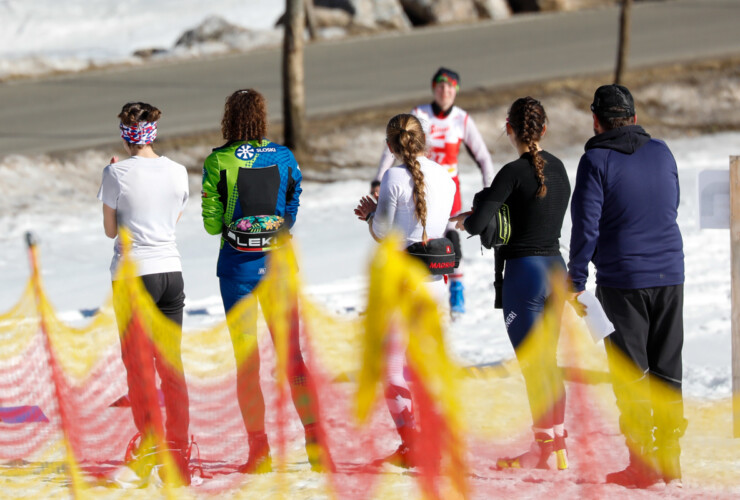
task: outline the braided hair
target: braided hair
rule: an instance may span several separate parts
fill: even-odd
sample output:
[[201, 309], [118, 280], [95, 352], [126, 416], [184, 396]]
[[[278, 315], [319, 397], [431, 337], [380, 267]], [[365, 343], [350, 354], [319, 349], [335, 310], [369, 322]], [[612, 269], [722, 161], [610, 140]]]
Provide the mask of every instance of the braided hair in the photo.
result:
[[418, 118], [410, 114], [400, 114], [393, 117], [389, 122], [386, 128], [386, 138], [391, 149], [402, 160], [412, 177], [413, 181], [413, 190], [415, 205], [415, 214], [425, 229], [427, 212], [425, 193], [424, 177], [418, 157], [424, 154], [426, 148], [425, 135]]
[[516, 100], [511, 106], [508, 113], [508, 122], [515, 134], [517, 141], [528, 146], [538, 183], [537, 198], [543, 198], [547, 192], [544, 173], [545, 161], [539, 153], [537, 144], [541, 138], [547, 120], [547, 116], [543, 107], [539, 101], [528, 96]]

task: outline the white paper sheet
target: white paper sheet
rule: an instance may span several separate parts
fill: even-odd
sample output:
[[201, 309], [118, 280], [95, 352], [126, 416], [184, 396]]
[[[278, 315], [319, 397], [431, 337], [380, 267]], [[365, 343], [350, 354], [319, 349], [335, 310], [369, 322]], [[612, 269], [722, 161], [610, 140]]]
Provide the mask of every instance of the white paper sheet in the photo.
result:
[[590, 291], [585, 291], [577, 296], [577, 300], [586, 307], [586, 316], [583, 318], [595, 343], [601, 340], [615, 331], [614, 327], [607, 317], [598, 299]]

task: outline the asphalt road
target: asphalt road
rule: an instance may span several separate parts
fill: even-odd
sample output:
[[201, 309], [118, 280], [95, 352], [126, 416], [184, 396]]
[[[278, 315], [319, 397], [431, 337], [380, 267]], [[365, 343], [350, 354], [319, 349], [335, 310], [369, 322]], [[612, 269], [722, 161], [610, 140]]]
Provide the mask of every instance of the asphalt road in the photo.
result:
[[[485, 88], [609, 71], [615, 66], [619, 11], [617, 7], [575, 12], [518, 16], [509, 20], [451, 27], [421, 29], [405, 34], [391, 34], [309, 44], [305, 52], [307, 114], [312, 115], [341, 112], [379, 104], [429, 96], [429, 79], [438, 66], [445, 65], [461, 72], [463, 89]], [[124, 102], [135, 100], [149, 101], [163, 110], [159, 137], [218, 130], [225, 97], [237, 88], [254, 87], [267, 95], [271, 120], [281, 117], [280, 48], [209, 59], [92, 72], [43, 80], [19, 81], [0, 85], [0, 156], [14, 153], [37, 154], [117, 143], [117, 113]], [[633, 7], [629, 68], [637, 68], [655, 64], [740, 54], [740, 0], [666, 0], [653, 2], [637, 2]]]

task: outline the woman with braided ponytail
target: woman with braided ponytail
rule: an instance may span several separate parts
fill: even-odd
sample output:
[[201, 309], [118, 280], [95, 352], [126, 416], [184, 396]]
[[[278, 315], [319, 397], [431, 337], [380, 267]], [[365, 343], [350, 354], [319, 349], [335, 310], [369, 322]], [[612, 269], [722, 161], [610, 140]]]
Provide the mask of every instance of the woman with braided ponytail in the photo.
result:
[[557, 368], [556, 354], [559, 323], [545, 336], [548, 340], [537, 339], [538, 363], [530, 363], [531, 356], [525, 357], [521, 348], [543, 313], [546, 303], [552, 303], [558, 312], [563, 303], [555, 304], [551, 296], [553, 276], [564, 276], [565, 266], [559, 247], [559, 237], [571, 190], [566, 170], [560, 160], [540, 147], [539, 143], [547, 129], [547, 117], [542, 104], [531, 96], [516, 100], [509, 109], [505, 132], [520, 158], [503, 166], [494, 179], [491, 186], [476, 194], [472, 211], [454, 218], [458, 228], [473, 234], [489, 233], [497, 222], [496, 215], [503, 204], [509, 208], [511, 232], [508, 242], [497, 249], [497, 258], [506, 261], [502, 289], [502, 306], [508, 335], [518, 357], [524, 378], [533, 418], [534, 443], [528, 451], [514, 458], [500, 459], [497, 464], [498, 468], [549, 468], [548, 459], [555, 453], [559, 470], [567, 468], [564, 421], [565, 391], [561, 375]]
[[[458, 166], [460, 149], [465, 149], [480, 170], [483, 187], [490, 186], [495, 170], [488, 148], [471, 115], [454, 103], [460, 87], [461, 75], [449, 68], [441, 67], [432, 75], [431, 86], [433, 97], [432, 102], [414, 107], [410, 112], [422, 121], [426, 129], [427, 157], [445, 168], [457, 187], [450, 215], [458, 215], [463, 209]], [[459, 233], [454, 228], [454, 223], [449, 223], [445, 235], [452, 243], [456, 254], [456, 264], [453, 272], [449, 274], [449, 295], [450, 311], [454, 319], [465, 312], [462, 248]], [[384, 148], [375, 177], [371, 183], [371, 193], [377, 198], [384, 173], [395, 164], [396, 157], [388, 148]]]
[[[401, 114], [393, 117], [386, 127], [386, 141], [390, 150], [402, 165], [390, 168], [384, 174], [377, 203], [373, 197], [367, 196], [361, 199], [354, 213], [362, 220], [367, 221], [373, 239], [379, 240], [395, 229], [404, 235], [406, 246], [419, 242], [444, 236], [455, 195], [456, 187], [445, 168], [425, 157], [426, 148], [425, 135], [418, 118], [411, 114]], [[402, 441], [396, 452], [381, 461], [408, 468], [414, 466], [412, 448], [416, 431], [411, 395], [403, 373], [405, 361], [405, 348], [398, 332], [394, 331], [390, 336], [387, 349], [387, 378], [386, 401]], [[430, 276], [426, 285], [441, 308], [447, 309], [447, 290], [443, 276]]]

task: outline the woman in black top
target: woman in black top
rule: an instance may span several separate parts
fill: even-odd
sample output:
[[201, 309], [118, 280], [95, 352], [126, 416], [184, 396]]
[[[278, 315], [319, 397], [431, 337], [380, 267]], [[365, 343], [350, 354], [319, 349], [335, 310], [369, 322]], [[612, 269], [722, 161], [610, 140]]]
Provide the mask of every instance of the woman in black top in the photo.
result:
[[[482, 234], [497, 220], [494, 216], [504, 203], [509, 207], [511, 234], [508, 243], [498, 248], [498, 257], [505, 260], [502, 303], [507, 331], [518, 358], [524, 376], [533, 418], [534, 443], [529, 451], [517, 457], [498, 460], [498, 468], [549, 468], [548, 459], [555, 452], [558, 469], [567, 468], [564, 422], [565, 394], [562, 378], [557, 368], [556, 356], [559, 321], [547, 331], [533, 328], [542, 317], [546, 302], [550, 301], [552, 276], [564, 276], [565, 264], [559, 250], [559, 238], [571, 191], [566, 171], [561, 161], [539, 147], [539, 141], [545, 133], [547, 117], [541, 103], [529, 96], [515, 101], [509, 110], [505, 132], [521, 157], [504, 166], [495, 177], [490, 187], [483, 190], [474, 197], [473, 211], [456, 218], [458, 226], [473, 234]], [[555, 304], [558, 318], [562, 303]]]

